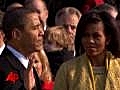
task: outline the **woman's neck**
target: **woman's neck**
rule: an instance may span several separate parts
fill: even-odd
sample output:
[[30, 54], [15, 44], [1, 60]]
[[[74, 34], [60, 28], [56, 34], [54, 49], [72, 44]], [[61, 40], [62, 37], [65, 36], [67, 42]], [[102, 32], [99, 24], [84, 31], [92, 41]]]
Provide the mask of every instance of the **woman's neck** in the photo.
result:
[[104, 52], [96, 56], [90, 57], [88, 56], [90, 59], [92, 66], [105, 66], [105, 61], [106, 53]]

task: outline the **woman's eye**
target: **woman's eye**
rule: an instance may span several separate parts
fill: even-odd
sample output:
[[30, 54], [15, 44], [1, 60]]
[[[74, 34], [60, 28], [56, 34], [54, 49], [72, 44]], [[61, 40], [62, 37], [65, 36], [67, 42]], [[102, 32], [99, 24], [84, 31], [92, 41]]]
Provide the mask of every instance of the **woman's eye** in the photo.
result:
[[94, 36], [92, 37], [96, 38], [96, 39], [101, 37], [102, 36], [96, 33], [92, 35]]
[[84, 33], [83, 36], [84, 37], [88, 37], [91, 36], [87, 33]]

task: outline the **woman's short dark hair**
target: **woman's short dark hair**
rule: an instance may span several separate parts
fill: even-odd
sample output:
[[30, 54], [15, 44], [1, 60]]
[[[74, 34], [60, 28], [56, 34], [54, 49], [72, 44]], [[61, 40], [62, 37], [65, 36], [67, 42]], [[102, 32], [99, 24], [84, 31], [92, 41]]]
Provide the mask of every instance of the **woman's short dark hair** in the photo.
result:
[[116, 56], [118, 56], [119, 53], [120, 55], [120, 42], [119, 38], [120, 34], [120, 30], [119, 29], [116, 21], [113, 17], [108, 14], [109, 13], [103, 12], [91, 11], [87, 13], [82, 16], [80, 21], [79, 21], [76, 33], [75, 42], [75, 43], [76, 56], [78, 56], [83, 53], [84, 53], [84, 49], [82, 45], [81, 40], [84, 34], [86, 26], [89, 24], [94, 23], [102, 22], [104, 25], [104, 30], [106, 37], [107, 35], [111, 37], [111, 39], [109, 45], [106, 46], [106, 47], [109, 52], [110, 50], [112, 54]]

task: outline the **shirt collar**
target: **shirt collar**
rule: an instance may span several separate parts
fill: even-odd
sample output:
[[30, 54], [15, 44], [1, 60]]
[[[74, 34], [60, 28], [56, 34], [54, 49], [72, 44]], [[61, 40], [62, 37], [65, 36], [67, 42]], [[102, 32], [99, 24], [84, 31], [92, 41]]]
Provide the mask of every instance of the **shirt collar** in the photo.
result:
[[3, 44], [0, 48], [0, 54], [1, 56], [3, 49], [4, 51], [5, 45], [6, 44]]
[[47, 25], [45, 23], [44, 27], [44, 31], [48, 30], [47, 29]]
[[27, 69], [29, 61], [24, 55], [19, 52], [9, 45], [7, 45], [7, 48], [12, 52], [14, 56], [16, 56], [21, 63], [22, 65], [23, 63], [23, 66]]

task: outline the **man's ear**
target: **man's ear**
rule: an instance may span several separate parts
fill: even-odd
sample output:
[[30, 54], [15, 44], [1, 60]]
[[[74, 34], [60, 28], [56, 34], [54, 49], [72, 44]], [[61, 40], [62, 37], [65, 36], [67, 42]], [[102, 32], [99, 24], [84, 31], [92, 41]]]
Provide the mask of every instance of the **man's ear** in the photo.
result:
[[20, 40], [22, 33], [21, 31], [16, 28], [14, 28], [14, 30], [12, 32], [12, 37], [17, 40]]
[[4, 40], [5, 36], [5, 35], [3, 31], [1, 29], [0, 34], [0, 38], [3, 38]]
[[47, 19], [48, 17], [48, 15], [49, 13], [47, 9], [45, 13], [46, 17]]

